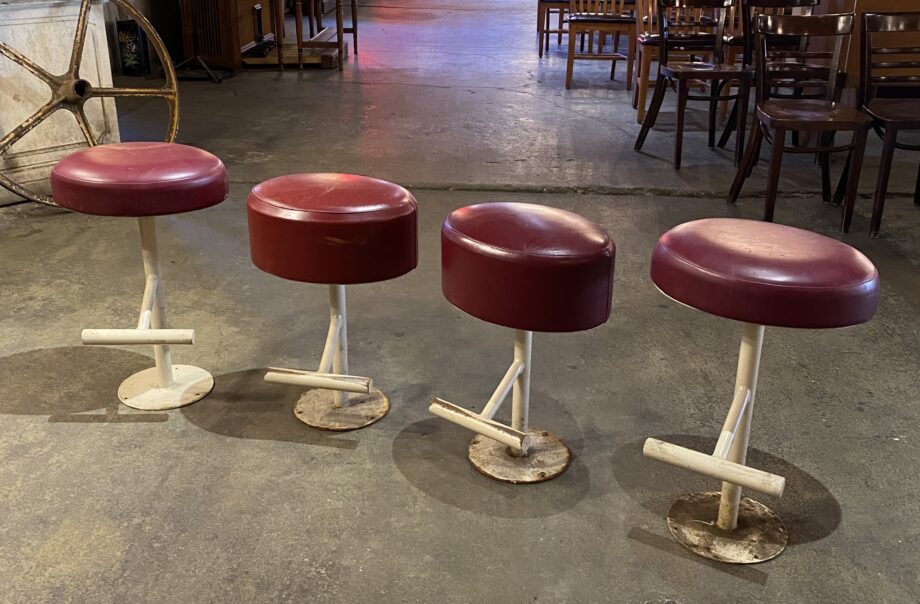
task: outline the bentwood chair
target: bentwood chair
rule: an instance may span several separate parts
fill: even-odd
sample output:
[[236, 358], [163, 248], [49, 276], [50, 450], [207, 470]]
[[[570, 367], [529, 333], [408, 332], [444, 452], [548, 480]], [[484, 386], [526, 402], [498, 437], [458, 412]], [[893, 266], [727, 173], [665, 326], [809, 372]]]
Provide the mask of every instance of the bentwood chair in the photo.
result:
[[[920, 129], [920, 48], [904, 44], [899, 37], [920, 32], [920, 12], [906, 13], [864, 13], [861, 37], [860, 102], [863, 109], [873, 120], [872, 127], [883, 140], [883, 145], [870, 228], [870, 235], [878, 238], [888, 185], [893, 156], [896, 149], [920, 151], [920, 145], [897, 142], [899, 131]], [[920, 169], [913, 199], [915, 204], [920, 205]]]
[[[756, 116], [748, 146], [729, 193], [729, 202], [734, 203], [752, 170], [764, 139], [773, 145], [763, 220], [773, 222], [783, 153], [817, 153], [821, 158], [832, 152], [848, 152], [847, 168], [841, 187], [846, 184], [846, 192], [840, 191], [845, 200], [841, 231], [848, 232], [852, 216], [867, 135], [871, 120], [856, 108], [843, 105], [837, 101], [841, 60], [853, 31], [855, 16], [851, 13], [823, 16], [798, 16], [758, 15], [754, 20], [757, 99]], [[769, 52], [767, 39], [772, 36], [800, 36], [805, 50]], [[822, 98], [777, 98], [770, 92], [776, 90], [822, 90]], [[788, 131], [802, 131], [813, 135], [815, 146], [785, 146]], [[832, 51], [808, 50], [810, 41], [815, 38], [831, 40]], [[851, 144], [834, 146], [833, 137], [838, 131], [853, 132]]]
[[[719, 101], [737, 99], [740, 109], [737, 113], [739, 135], [736, 142], [735, 164], [739, 160], [742, 149], [750, 88], [753, 77], [753, 70], [743, 65], [725, 65], [722, 60], [722, 48], [728, 9], [734, 4], [735, 0], [658, 0], [659, 31], [662, 35], [658, 74], [653, 98], [634, 147], [637, 152], [641, 149], [649, 132], [655, 124], [661, 108], [667, 88], [673, 86], [677, 88], [677, 122], [674, 151], [674, 167], [679, 170], [681, 162], [685, 112], [688, 100], [709, 101], [709, 147], [715, 147], [717, 109]], [[672, 41], [671, 9], [706, 9], [715, 10], [716, 26], [711, 62], [698, 61], [678, 62], [669, 61], [669, 53]], [[693, 81], [708, 81], [710, 85], [710, 94], [701, 96], [688, 94]], [[739, 93], [735, 95], [723, 95], [722, 90], [732, 81], [739, 82]], [[675, 49], [683, 48], [676, 44]]]
[[[652, 60], [659, 57], [662, 38], [658, 13], [659, 11], [657, 0], [636, 0], [636, 26], [637, 30], [634, 57], [633, 105], [637, 110], [637, 121], [643, 124], [646, 115], [648, 90], [651, 83], [658, 80], [652, 77]], [[701, 9], [671, 8], [668, 15], [670, 27], [668, 49], [670, 58], [690, 58], [709, 55], [713, 52], [715, 44], [714, 21]]]
[[[629, 35], [634, 33], [636, 25], [636, 17], [626, 13], [624, 0], [570, 0], [568, 23], [568, 49], [565, 85], [566, 89], [571, 89], [575, 60], [594, 60], [611, 61], [611, 79], [614, 79], [617, 61], [622, 60], [627, 62], [627, 83], [632, 75], [633, 44], [630, 44], [628, 54], [624, 55], [612, 47], [610, 52], [604, 52], [606, 36], [610, 35], [614, 40], [620, 32]], [[576, 51], [576, 39], [581, 35], [588, 35], [590, 42], [586, 52], [583, 48]], [[595, 33], [599, 35], [599, 40], [595, 50], [592, 39]]]

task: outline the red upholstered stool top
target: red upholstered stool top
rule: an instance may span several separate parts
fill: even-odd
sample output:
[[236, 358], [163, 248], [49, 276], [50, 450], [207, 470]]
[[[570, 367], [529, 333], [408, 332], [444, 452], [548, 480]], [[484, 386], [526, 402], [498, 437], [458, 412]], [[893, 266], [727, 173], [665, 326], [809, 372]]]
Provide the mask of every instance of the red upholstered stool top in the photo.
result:
[[411, 271], [417, 264], [417, 202], [407, 190], [393, 183], [361, 176], [342, 174], [298, 174], [279, 177], [257, 185], [248, 198], [248, 210], [251, 253], [254, 264], [262, 270], [284, 278], [305, 282], [331, 284], [367, 283], [394, 278]]
[[879, 278], [875, 266], [859, 251], [834, 239], [808, 231], [771, 223], [737, 219], [705, 219], [680, 225], [664, 234], [656, 245], [651, 262], [651, 278], [662, 292], [680, 302], [711, 314], [759, 325], [807, 328], [831, 328], [859, 324], [867, 321], [875, 314], [879, 299]]
[[130, 142], [89, 147], [73, 153], [61, 159], [52, 170], [51, 179], [53, 199], [59, 205], [74, 211], [94, 215], [139, 217], [173, 214], [202, 209], [219, 203], [224, 200], [228, 192], [227, 172], [220, 159], [210, 153], [190, 146], [159, 142]]
[[500, 202], [464, 207], [451, 213], [442, 226], [442, 287], [445, 297], [461, 310], [486, 321], [520, 330], [552, 332], [578, 331], [603, 324], [610, 315], [613, 282], [614, 245], [603, 228], [574, 213], [538, 205]]

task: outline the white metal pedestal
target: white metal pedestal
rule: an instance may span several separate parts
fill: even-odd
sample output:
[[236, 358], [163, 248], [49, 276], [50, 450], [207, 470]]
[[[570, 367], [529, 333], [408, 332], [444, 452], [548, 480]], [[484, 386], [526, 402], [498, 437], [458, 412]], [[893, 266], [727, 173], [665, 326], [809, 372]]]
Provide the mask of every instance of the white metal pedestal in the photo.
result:
[[269, 382], [303, 386], [312, 388], [302, 395], [295, 408], [295, 416], [304, 423], [318, 429], [334, 431], [348, 431], [362, 428], [381, 420], [388, 412], [390, 406], [388, 396], [373, 386], [370, 378], [348, 375], [347, 318], [345, 285], [329, 285], [330, 319], [326, 340], [318, 370], [313, 371], [279, 368], [269, 368], [264, 379]]
[[204, 397], [214, 388], [214, 378], [204, 369], [187, 365], [172, 365], [169, 344], [194, 344], [195, 331], [191, 329], [166, 329], [165, 304], [156, 237], [155, 217], [140, 217], [139, 222], [143, 261], [146, 278], [145, 287], [137, 327], [132, 329], [85, 329], [82, 333], [83, 343], [87, 345], [107, 345], [148, 344], [154, 346], [155, 367], [141, 371], [127, 378], [120, 386], [118, 392], [119, 399], [127, 406], [143, 410], [162, 410], [178, 408], [192, 403]]
[[788, 540], [788, 534], [780, 518], [763, 504], [741, 496], [741, 488], [745, 487], [779, 497], [786, 486], [782, 477], [745, 466], [764, 332], [764, 326], [745, 324], [739, 356], [734, 398], [713, 454], [709, 455], [650, 438], [645, 443], [644, 452], [646, 456], [723, 480], [722, 491], [690, 494], [678, 500], [668, 512], [669, 529], [676, 540], [695, 553], [707, 558], [724, 562], [744, 564], [761, 562], [775, 557], [783, 551]]
[[[478, 472], [495, 479], [515, 484], [542, 482], [560, 475], [568, 466], [571, 460], [571, 453], [561, 439], [551, 433], [529, 427], [529, 407], [532, 343], [532, 331], [517, 331], [515, 337], [514, 360], [481, 413], [476, 413], [439, 398], [434, 398], [428, 410], [435, 415], [478, 433], [469, 444], [469, 460]], [[512, 422], [510, 427], [492, 420], [509, 393], [512, 392]]]

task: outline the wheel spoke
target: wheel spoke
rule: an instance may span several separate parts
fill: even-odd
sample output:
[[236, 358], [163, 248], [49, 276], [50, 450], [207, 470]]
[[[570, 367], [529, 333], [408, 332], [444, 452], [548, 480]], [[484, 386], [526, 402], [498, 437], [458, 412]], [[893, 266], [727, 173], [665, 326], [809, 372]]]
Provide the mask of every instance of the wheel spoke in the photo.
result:
[[37, 126], [49, 115], [57, 109], [57, 103], [52, 101], [42, 107], [18, 126], [6, 135], [0, 141], [0, 155], [4, 154], [10, 146], [19, 140], [30, 131]]
[[98, 143], [92, 131], [90, 124], [82, 107], [77, 109], [73, 112], [87, 142], [91, 146], [96, 146]]
[[91, 0], [82, 0], [81, 8], [79, 13], [69, 66], [69, 73], [74, 77], [78, 77], [80, 64], [82, 57], [89, 20], [89, 13], [91, 6]]
[[40, 66], [11, 47], [0, 41], [0, 53], [29, 71], [37, 77], [50, 84], [54, 82], [54, 76]]
[[172, 98], [176, 96], [176, 91], [168, 88], [98, 88], [94, 87], [91, 92], [91, 96], [96, 97], [147, 97]]

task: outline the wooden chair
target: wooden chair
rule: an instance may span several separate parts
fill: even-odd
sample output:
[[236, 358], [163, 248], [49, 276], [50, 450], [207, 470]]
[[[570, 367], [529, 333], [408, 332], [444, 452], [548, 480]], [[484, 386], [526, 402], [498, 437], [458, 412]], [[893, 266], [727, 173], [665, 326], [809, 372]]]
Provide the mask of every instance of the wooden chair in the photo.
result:
[[342, 71], [345, 57], [344, 35], [349, 33], [353, 34], [353, 54], [358, 55], [358, 13], [357, 0], [350, 0], [352, 27], [345, 27], [343, 5], [345, 0], [335, 0], [335, 6], [336, 28], [335, 33], [335, 41], [328, 41], [322, 21], [322, 16], [324, 12], [324, 0], [306, 0], [308, 11], [308, 24], [309, 38], [305, 40], [303, 29], [303, 0], [294, 0], [295, 26], [297, 41], [298, 58], [299, 68], [303, 68], [304, 49], [317, 49], [334, 48], [338, 50], [339, 55], [338, 66]]
[[[841, 60], [853, 31], [855, 16], [851, 13], [825, 16], [797, 16], [759, 15], [754, 20], [756, 75], [758, 102], [751, 137], [729, 194], [729, 202], [735, 202], [747, 177], [752, 170], [764, 138], [773, 145], [764, 213], [765, 222], [773, 220], [783, 153], [817, 153], [822, 156], [834, 152], [847, 152], [849, 156], [841, 187], [846, 184], [845, 192], [840, 189], [845, 200], [841, 231], [848, 232], [852, 216], [867, 135], [871, 120], [856, 108], [844, 106], [837, 101]], [[802, 46], [807, 49], [811, 38], [831, 39], [833, 44], [831, 52], [806, 50], [768, 52], [768, 37], [779, 35], [799, 36], [803, 38]], [[785, 143], [787, 131], [802, 131], [817, 135], [818, 141], [814, 147], [787, 147]], [[823, 98], [775, 98], [771, 90], [799, 90], [821, 89]], [[832, 136], [839, 131], [853, 131], [853, 139], [850, 145], [834, 146]]]
[[[861, 36], [860, 97], [861, 108], [873, 119], [872, 126], [883, 142], [870, 229], [871, 237], [878, 238], [888, 185], [893, 156], [896, 149], [918, 151], [920, 146], [897, 142], [899, 131], [920, 129], [920, 48], [908, 46], [878, 46], [877, 42], [897, 43], [895, 38], [903, 34], [920, 32], [920, 12], [907, 13], [864, 13]], [[919, 169], [913, 202], [920, 206], [920, 171]]]
[[[553, 34], [557, 34], [557, 44], [562, 44], [562, 35], [567, 32], [565, 25], [565, 16], [569, 9], [570, 4], [570, 0], [538, 0], [537, 27], [539, 42], [539, 57], [543, 57], [544, 51], [548, 52], [550, 36]], [[558, 16], [558, 21], [557, 25], [554, 29], [551, 24], [553, 16]]]
[[[747, 116], [750, 88], [754, 76], [752, 68], [742, 65], [727, 65], [722, 62], [722, 49], [728, 10], [736, 0], [658, 0], [659, 31], [662, 35], [658, 73], [653, 99], [634, 147], [637, 152], [641, 149], [649, 132], [656, 122], [668, 87], [676, 87], [678, 95], [677, 104], [677, 126], [675, 134], [674, 167], [679, 170], [681, 161], [685, 111], [688, 100], [708, 101], [710, 105], [709, 116], [709, 148], [715, 147], [717, 107], [720, 100], [736, 100], [740, 110], [737, 114], [739, 136], [737, 137], [735, 164], [740, 159]], [[680, 62], [669, 61], [669, 55], [672, 45], [672, 24], [670, 18], [672, 9], [712, 9], [716, 11], [716, 27], [713, 38], [713, 62], [698, 61]], [[690, 83], [697, 80], [710, 82], [710, 94], [703, 96], [689, 95]], [[739, 93], [735, 95], [723, 95], [722, 90], [733, 80], [739, 83]], [[693, 48], [681, 47], [679, 38], [673, 41], [675, 50], [693, 50]]]
[[[636, 31], [634, 56], [633, 105], [637, 110], [637, 119], [640, 124], [645, 122], [648, 88], [652, 80], [651, 69], [652, 60], [658, 57], [661, 39], [657, 0], [636, 0]], [[672, 8], [668, 17], [671, 29], [670, 36], [673, 43], [669, 49], [669, 58], [704, 56], [712, 52], [715, 46], [714, 21], [700, 9]]]
[[[605, 41], [608, 34], [614, 39], [618, 33], [630, 34], [635, 31], [637, 17], [625, 13], [625, 0], [570, 0], [568, 23], [568, 51], [565, 84], [566, 90], [571, 88], [575, 60], [597, 60], [612, 61], [611, 72], [611, 79], [614, 79], [617, 61], [622, 60], [627, 62], [627, 83], [631, 78], [633, 46], [631, 44], [627, 56], [612, 48], [610, 53], [604, 53]], [[586, 52], [583, 48], [576, 52], [576, 40], [581, 35], [588, 35], [590, 42]], [[599, 40], [594, 53], [593, 38], [595, 33], [599, 34]]]

